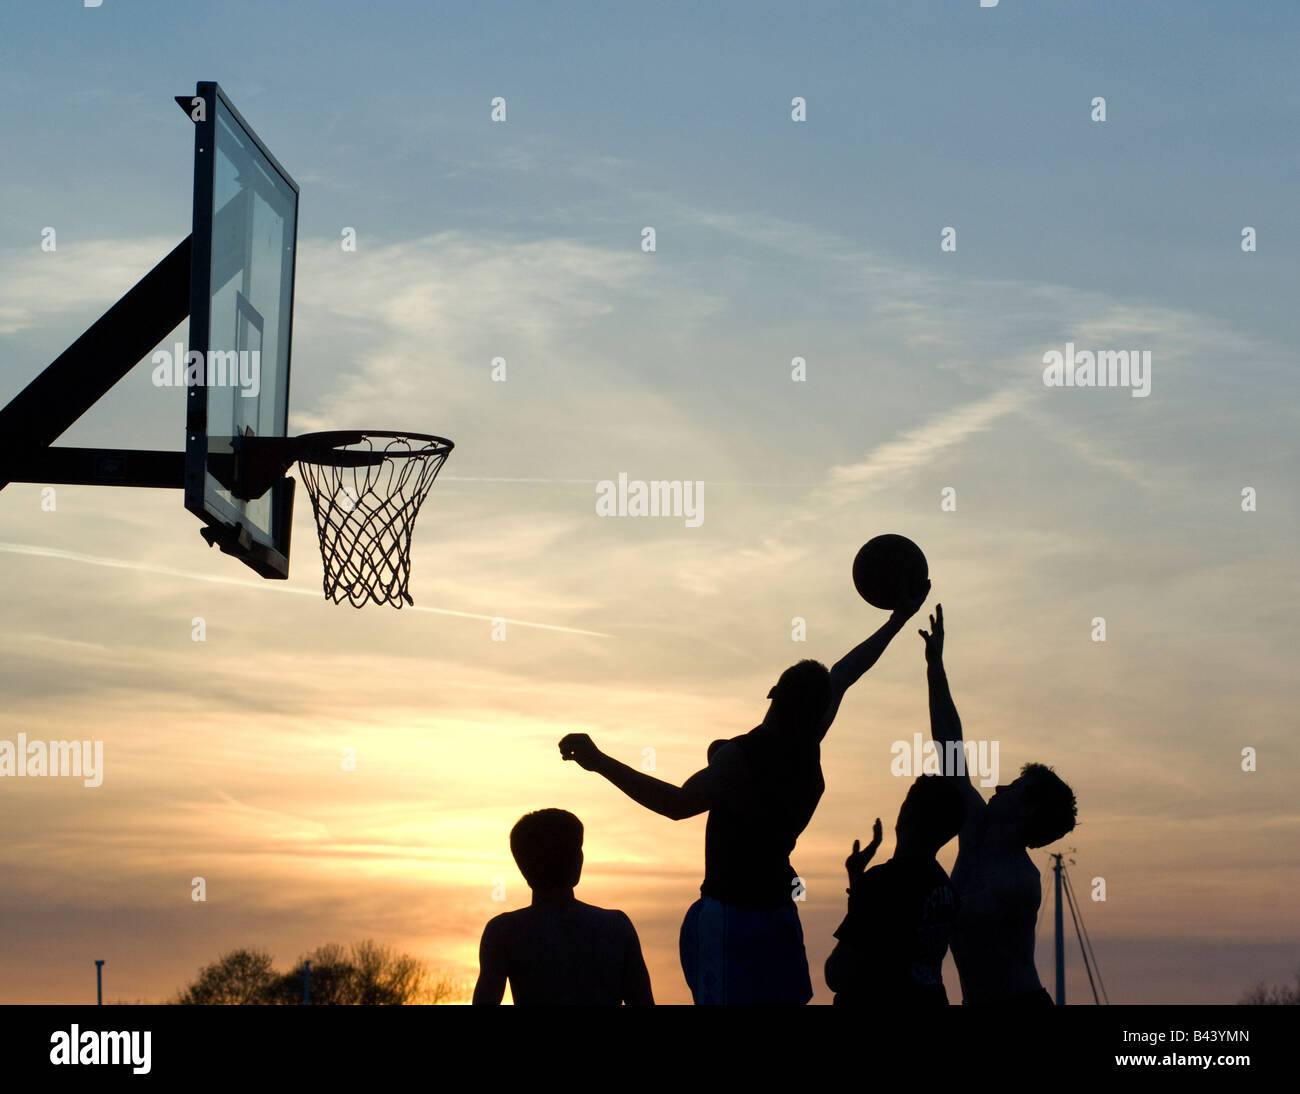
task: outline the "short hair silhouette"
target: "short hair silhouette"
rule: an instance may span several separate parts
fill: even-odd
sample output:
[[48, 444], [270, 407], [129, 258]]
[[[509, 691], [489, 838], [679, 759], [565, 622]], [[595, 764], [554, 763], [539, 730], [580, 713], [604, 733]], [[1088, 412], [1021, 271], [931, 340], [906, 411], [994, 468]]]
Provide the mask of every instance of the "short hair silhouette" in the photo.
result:
[[824, 717], [830, 700], [831, 688], [829, 671], [825, 665], [815, 660], [805, 659], [788, 668], [782, 673], [772, 691], [773, 709], [781, 721], [793, 728], [813, 727]]
[[472, 1001], [481, 1005], [499, 1005], [508, 984], [517, 1005], [584, 1005], [653, 1004], [653, 993], [635, 927], [623, 911], [597, 907], [578, 900], [574, 892], [583, 871], [583, 825], [575, 815], [562, 809], [548, 808], [525, 814], [510, 831], [510, 846], [517, 865], [533, 891], [529, 905], [494, 916], [484, 928], [479, 947], [480, 970]]
[[513, 827], [510, 834], [510, 848], [521, 873], [532, 889], [550, 889], [576, 886], [581, 874], [582, 862], [583, 824], [574, 814], [560, 809], [548, 808], [526, 814]]
[[1073, 830], [1077, 822], [1077, 805], [1074, 792], [1049, 766], [1039, 763], [1027, 763], [1022, 767], [1018, 781], [1024, 781], [1023, 805], [1026, 816], [1024, 831], [1026, 846], [1032, 848], [1042, 847], [1057, 841]]
[[900, 825], [905, 823], [914, 830], [927, 847], [937, 850], [957, 835], [965, 818], [966, 808], [962, 790], [953, 780], [940, 775], [926, 774], [917, 777], [908, 792], [899, 812], [898, 821]]

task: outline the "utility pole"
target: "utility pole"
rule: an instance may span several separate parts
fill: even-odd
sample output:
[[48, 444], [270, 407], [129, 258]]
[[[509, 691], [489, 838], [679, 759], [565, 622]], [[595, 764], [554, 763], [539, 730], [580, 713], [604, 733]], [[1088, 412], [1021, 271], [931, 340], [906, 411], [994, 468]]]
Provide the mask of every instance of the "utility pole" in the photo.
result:
[[97, 983], [97, 1005], [102, 1005], [102, 968], [105, 963], [105, 960], [95, 960]]
[[1062, 853], [1051, 856], [1056, 861], [1053, 870], [1055, 877], [1055, 945], [1056, 1005], [1065, 1006], [1064, 944], [1062, 894]]
[[304, 961], [302, 1005], [310, 1005], [310, 961]]

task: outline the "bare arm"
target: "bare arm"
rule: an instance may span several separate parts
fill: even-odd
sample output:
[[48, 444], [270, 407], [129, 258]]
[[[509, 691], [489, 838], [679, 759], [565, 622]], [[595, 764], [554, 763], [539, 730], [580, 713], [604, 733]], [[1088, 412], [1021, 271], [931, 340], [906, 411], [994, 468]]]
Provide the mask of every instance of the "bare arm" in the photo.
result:
[[[855, 852], [846, 863], [850, 874], [850, 884], [847, 916], [835, 933], [836, 944], [827, 960], [824, 970], [827, 985], [834, 993], [851, 992], [861, 987], [871, 972], [874, 961], [880, 958], [872, 954], [899, 942], [891, 937], [886, 924], [881, 921], [875, 890], [865, 870], [867, 862], [860, 861], [861, 870], [853, 870], [862, 858], [855, 840]], [[880, 824], [877, 820], [873, 833], [880, 833]], [[875, 849], [872, 845], [866, 853], [868, 859]]]
[[623, 1001], [626, 1005], [654, 1005], [650, 980], [634, 925], [627, 919], [628, 940], [624, 966]]
[[939, 660], [929, 665], [927, 671], [932, 738], [936, 743], [961, 742], [963, 738], [961, 722], [951, 694], [943, 663]]
[[639, 805], [670, 819], [677, 820], [695, 816], [708, 810], [711, 805], [711, 798], [702, 784], [695, 776], [681, 787], [656, 778], [622, 763], [602, 753], [594, 769]]
[[848, 990], [855, 984], [860, 982], [869, 965], [859, 950], [838, 940], [824, 966], [824, 977], [828, 988], [834, 993]]
[[[919, 631], [925, 643], [932, 739], [939, 748], [940, 762], [946, 769], [947, 751], [942, 746], [949, 742], [961, 743], [963, 739], [961, 722], [951, 694], [943, 660], [943, 653], [945, 634], [942, 606], [937, 604], [935, 614], [930, 616], [931, 632]], [[969, 775], [963, 763], [961, 771], [944, 770], [944, 774], [962, 776], [969, 782]]]
[[643, 807], [673, 820], [689, 818], [709, 810], [721, 792], [717, 773], [712, 767], [703, 769], [680, 787], [656, 778], [626, 765], [601, 752], [587, 734], [569, 734], [560, 741], [560, 749], [563, 759], [576, 761], [584, 769], [598, 773]]
[[504, 954], [497, 931], [490, 920], [482, 936], [480, 947], [480, 974], [474, 990], [472, 1001], [474, 1005], [499, 1005], [503, 997], [507, 979]]
[[850, 651], [833, 666], [830, 672], [831, 693], [828, 707], [819, 731], [819, 738], [825, 736], [833, 722], [845, 693], [854, 684], [878, 661], [890, 642], [916, 612], [929, 594], [930, 584], [927, 580], [924, 589], [913, 601], [895, 610], [886, 621], [873, 635]]

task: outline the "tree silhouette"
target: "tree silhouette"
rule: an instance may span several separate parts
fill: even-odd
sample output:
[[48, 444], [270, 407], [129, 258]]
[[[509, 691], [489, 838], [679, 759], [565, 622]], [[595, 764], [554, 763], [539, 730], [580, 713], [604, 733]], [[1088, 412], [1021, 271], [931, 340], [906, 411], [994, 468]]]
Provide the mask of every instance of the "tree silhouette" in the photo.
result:
[[270, 954], [260, 950], [234, 950], [201, 970], [197, 981], [181, 992], [176, 1001], [181, 1004], [298, 1005], [302, 1003], [305, 962], [310, 962], [310, 1004], [315, 1005], [396, 1005], [447, 1002], [463, 994], [463, 986], [445, 972], [433, 976], [421, 960], [366, 939], [347, 948], [336, 943], [324, 944], [302, 958], [286, 973], [275, 972]]
[[1300, 1005], [1300, 969], [1295, 972], [1295, 984], [1291, 986], [1283, 985], [1268, 985], [1262, 981], [1244, 994], [1238, 1002], [1242, 1005]]
[[424, 964], [415, 958], [367, 940], [353, 945], [349, 952], [336, 943], [322, 946], [298, 962], [276, 985], [276, 994], [283, 1003], [301, 1002], [304, 962], [311, 961], [310, 1002], [314, 1005], [400, 1005], [422, 1001], [428, 977]]
[[204, 967], [195, 982], [181, 993], [176, 1002], [187, 1005], [252, 1005], [270, 1003], [272, 990], [277, 980], [270, 954], [262, 950], [239, 949], [225, 954], [214, 963]]

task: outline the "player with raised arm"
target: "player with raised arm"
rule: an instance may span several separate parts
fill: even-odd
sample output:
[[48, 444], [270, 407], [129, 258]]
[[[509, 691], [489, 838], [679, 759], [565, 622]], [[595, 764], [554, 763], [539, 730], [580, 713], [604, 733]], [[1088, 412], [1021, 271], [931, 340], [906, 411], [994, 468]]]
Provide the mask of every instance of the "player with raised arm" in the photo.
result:
[[705, 874], [700, 897], [688, 910], [680, 934], [682, 968], [697, 1004], [807, 1004], [813, 993], [795, 899], [797, 875], [789, 860], [798, 838], [811, 819], [825, 788], [819, 749], [847, 690], [874, 665], [895, 635], [919, 609], [929, 592], [928, 580], [871, 636], [829, 669], [809, 659], [787, 668], [767, 695], [771, 702], [760, 726], [711, 750], [708, 765], [679, 787], [621, 763], [602, 753], [586, 734], [570, 734], [560, 741], [561, 756], [603, 776], [646, 809], [675, 820], [708, 813], [705, 837]]
[[925, 644], [932, 736], [944, 766], [944, 774], [956, 781], [966, 802], [965, 818], [958, 836], [958, 855], [950, 878], [960, 898], [960, 910], [952, 933], [951, 949], [960, 979], [964, 1004], [1051, 1005], [1052, 1000], [1039, 981], [1034, 959], [1035, 934], [1041, 895], [1041, 878], [1027, 851], [1057, 841], [1074, 828], [1077, 816], [1074, 792], [1048, 766], [1028, 763], [1011, 784], [998, 786], [987, 804], [971, 782], [962, 750], [962, 726], [950, 692], [943, 660], [945, 633], [941, 604], [930, 618], [930, 631], [919, 630]]
[[871, 843], [863, 850], [857, 840], [845, 864], [849, 877], [848, 913], [835, 933], [837, 943], [825, 965], [825, 977], [838, 1005], [907, 1007], [946, 1006], [948, 1002], [941, 973], [959, 903], [949, 877], [936, 860], [938, 850], [959, 832], [964, 815], [964, 796], [954, 782], [934, 773], [918, 776], [902, 803], [895, 828], [896, 850], [888, 862], [866, 869], [882, 841], [881, 821], [876, 819]]

